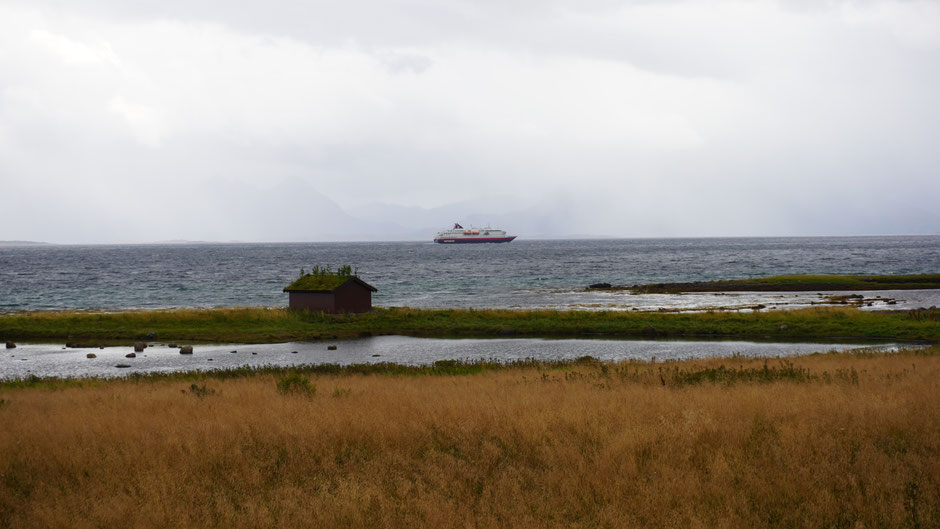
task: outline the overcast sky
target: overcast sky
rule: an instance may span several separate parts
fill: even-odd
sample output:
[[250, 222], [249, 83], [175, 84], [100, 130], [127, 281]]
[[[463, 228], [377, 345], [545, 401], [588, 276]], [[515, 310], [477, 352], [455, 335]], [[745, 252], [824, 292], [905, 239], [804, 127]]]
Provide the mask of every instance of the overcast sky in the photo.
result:
[[940, 234], [940, 1], [616, 1], [292, 0], [145, 0], [0, 0], [0, 238], [68, 243], [146, 242], [172, 239], [270, 241], [427, 238], [455, 221], [491, 222], [523, 237], [588, 235], [625, 237], [881, 234]]

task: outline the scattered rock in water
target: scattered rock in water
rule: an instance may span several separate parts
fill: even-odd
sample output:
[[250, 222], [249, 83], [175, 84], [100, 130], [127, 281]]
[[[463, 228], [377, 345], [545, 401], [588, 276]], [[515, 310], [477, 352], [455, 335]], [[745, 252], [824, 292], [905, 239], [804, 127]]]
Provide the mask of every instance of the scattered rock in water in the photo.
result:
[[66, 348], [77, 348], [80, 346], [76, 344], [71, 342], [67, 342], [65, 345]]
[[373, 354], [372, 357], [379, 357], [382, 355], [378, 354]]
[[230, 354], [236, 354], [237, 352], [237, 350], [234, 350], [230, 351]]
[[330, 345], [326, 348], [329, 350], [337, 350], [337, 346], [335, 345]]
[[16, 348], [16, 344], [12, 342], [8, 341], [5, 345], [6, 349], [12, 349]]
[[190, 344], [185, 346], [181, 346], [180, 349], [180, 354], [193, 354], [193, 348]]
[[93, 358], [97, 358], [97, 355], [94, 353], [87, 353], [86, 356], [86, 358], [93, 359]]
[[609, 289], [613, 286], [609, 283], [604, 282], [600, 283], [590, 284], [588, 288], [593, 289]]
[[126, 358], [136, 358], [136, 354], [137, 353], [133, 352], [125, 355]]
[[114, 366], [117, 368], [128, 368], [132, 367], [128, 364], [118, 364]]
[[214, 360], [211, 358], [210, 358], [207, 360], [211, 362]]
[[298, 351], [291, 351], [291, 354], [298, 354]]
[[257, 353], [255, 352], [250, 353], [253, 355], [257, 355]]
[[134, 345], [134, 351], [137, 352], [141, 352], [146, 348], [146, 344], [142, 342], [136, 342]]
[[177, 348], [178, 346], [177, 344], [173, 343], [167, 345], [169, 346], [167, 347], [172, 348]]

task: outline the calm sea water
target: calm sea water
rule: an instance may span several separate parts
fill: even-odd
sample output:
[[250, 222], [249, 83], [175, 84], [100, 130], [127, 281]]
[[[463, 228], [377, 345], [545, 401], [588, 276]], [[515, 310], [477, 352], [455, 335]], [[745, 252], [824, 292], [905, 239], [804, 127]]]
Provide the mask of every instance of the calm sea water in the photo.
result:
[[595, 281], [621, 284], [737, 278], [796, 273], [878, 274], [940, 272], [940, 236], [903, 237], [671, 239], [515, 241], [509, 244], [448, 246], [425, 242], [276, 244], [218, 244], [0, 247], [0, 311], [55, 309], [105, 309], [240, 306], [285, 306], [288, 298], [281, 289], [295, 278], [303, 266], [350, 264], [357, 267], [362, 278], [379, 289], [372, 301], [380, 306], [447, 307], [529, 307], [604, 306], [604, 294], [586, 294], [578, 290]]

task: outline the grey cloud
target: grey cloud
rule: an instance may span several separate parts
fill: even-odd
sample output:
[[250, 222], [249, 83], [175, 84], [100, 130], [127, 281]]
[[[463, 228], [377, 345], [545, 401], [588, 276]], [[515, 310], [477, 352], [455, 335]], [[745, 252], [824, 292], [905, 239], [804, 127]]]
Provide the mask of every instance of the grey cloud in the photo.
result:
[[0, 212], [0, 239], [36, 239], [57, 242], [119, 242], [175, 239], [292, 240], [421, 238], [455, 220], [498, 224], [524, 236], [658, 236], [936, 233], [940, 224], [938, 213], [940, 110], [934, 95], [940, 91], [940, 30], [920, 24], [908, 39], [901, 30], [921, 16], [919, 3], [871, 3], [887, 12], [885, 21], [864, 2], [857, 20], [842, 17], [842, 3], [819, 10], [773, 4], [671, 2], [523, 3], [304, 3], [78, 2], [0, 5], [17, 17], [0, 32], [0, 60], [0, 197], [15, 197]]
[[392, 73], [407, 73], [419, 74], [428, 70], [433, 64], [433, 60], [424, 55], [413, 53], [391, 52], [380, 52], [376, 54], [381, 62], [385, 64]]

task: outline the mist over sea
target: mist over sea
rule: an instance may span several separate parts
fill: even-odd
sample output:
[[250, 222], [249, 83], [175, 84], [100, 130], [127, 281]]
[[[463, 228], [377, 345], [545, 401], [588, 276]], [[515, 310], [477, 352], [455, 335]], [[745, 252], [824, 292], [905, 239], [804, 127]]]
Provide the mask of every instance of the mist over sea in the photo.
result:
[[878, 237], [561, 240], [518, 240], [507, 244], [443, 245], [426, 242], [379, 242], [275, 244], [197, 244], [76, 246], [64, 245], [0, 247], [0, 311], [59, 309], [112, 309], [242, 306], [286, 306], [287, 296], [281, 289], [298, 276], [301, 268], [309, 269], [314, 265], [354, 265], [363, 279], [379, 289], [372, 299], [376, 306], [558, 308], [582, 301], [584, 286], [597, 282], [625, 284], [726, 279], [802, 273], [869, 274], [940, 273], [940, 236]]

